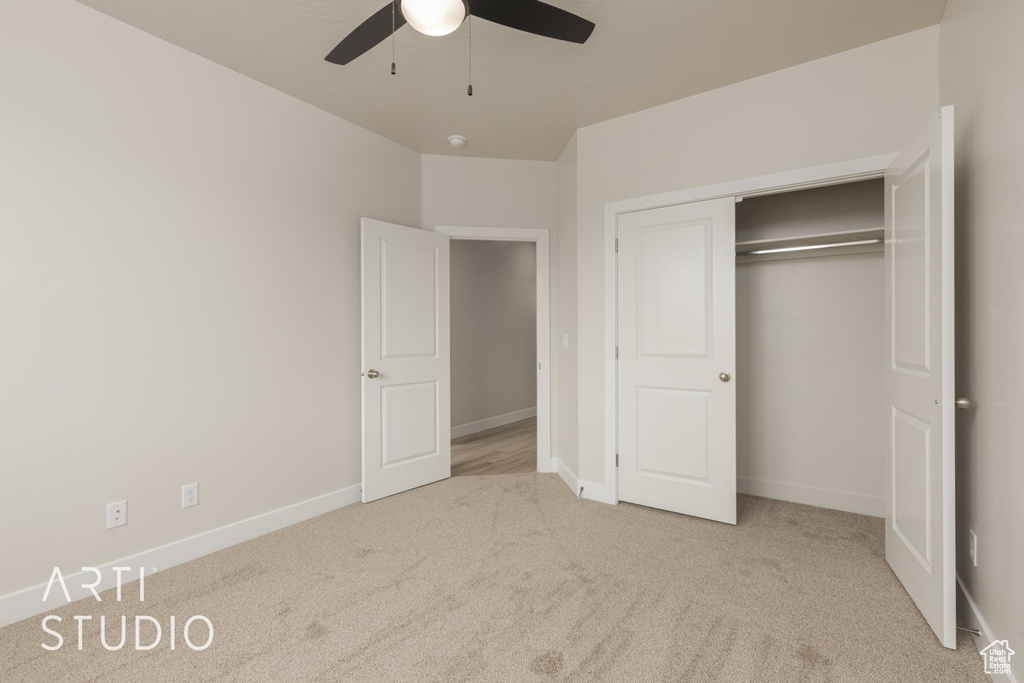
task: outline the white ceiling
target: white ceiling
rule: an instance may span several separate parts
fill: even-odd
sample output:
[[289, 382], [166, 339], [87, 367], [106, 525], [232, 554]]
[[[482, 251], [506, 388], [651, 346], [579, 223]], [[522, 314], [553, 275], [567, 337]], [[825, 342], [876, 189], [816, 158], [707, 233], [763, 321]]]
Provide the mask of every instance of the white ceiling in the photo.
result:
[[[467, 97], [468, 32], [466, 23], [451, 36], [430, 39], [405, 26], [396, 36], [398, 76], [390, 76], [391, 46], [386, 41], [344, 68], [324, 62], [325, 55], [349, 32], [388, 0], [78, 0], [116, 18], [419, 151], [438, 154], [554, 160], [577, 128], [702, 92], [938, 23], [947, 0], [548, 0], [594, 22], [598, 27], [584, 46], [529, 35], [480, 20], [473, 21], [473, 97]], [[457, 152], [448, 145], [447, 137], [455, 132], [468, 136], [469, 144]]]

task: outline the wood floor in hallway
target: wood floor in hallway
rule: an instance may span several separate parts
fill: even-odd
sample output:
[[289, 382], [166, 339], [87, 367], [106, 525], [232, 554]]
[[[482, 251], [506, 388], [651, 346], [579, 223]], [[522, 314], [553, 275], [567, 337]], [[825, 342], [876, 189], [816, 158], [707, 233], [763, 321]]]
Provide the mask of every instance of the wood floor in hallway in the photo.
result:
[[531, 473], [536, 471], [537, 447], [537, 419], [534, 417], [507, 425], [487, 430], [452, 440], [451, 461], [451, 476]]

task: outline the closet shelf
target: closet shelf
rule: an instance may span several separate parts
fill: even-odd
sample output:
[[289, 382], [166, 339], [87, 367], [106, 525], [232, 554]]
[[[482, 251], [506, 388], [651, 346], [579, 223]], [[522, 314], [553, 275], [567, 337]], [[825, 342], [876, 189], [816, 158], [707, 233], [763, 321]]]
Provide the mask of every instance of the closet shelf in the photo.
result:
[[737, 242], [735, 246], [737, 263], [774, 260], [830, 256], [861, 253], [880, 252], [884, 247], [884, 227], [860, 230], [815, 234], [796, 237]]

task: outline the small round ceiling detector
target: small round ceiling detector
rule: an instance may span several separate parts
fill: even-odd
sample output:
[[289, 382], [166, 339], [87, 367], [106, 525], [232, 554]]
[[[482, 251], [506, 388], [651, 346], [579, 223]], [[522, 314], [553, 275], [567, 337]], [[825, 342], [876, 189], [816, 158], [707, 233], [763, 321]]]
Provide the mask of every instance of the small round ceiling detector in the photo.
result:
[[467, 138], [462, 135], [456, 134], [448, 137], [448, 140], [451, 146], [455, 148], [460, 148], [464, 146], [467, 142]]

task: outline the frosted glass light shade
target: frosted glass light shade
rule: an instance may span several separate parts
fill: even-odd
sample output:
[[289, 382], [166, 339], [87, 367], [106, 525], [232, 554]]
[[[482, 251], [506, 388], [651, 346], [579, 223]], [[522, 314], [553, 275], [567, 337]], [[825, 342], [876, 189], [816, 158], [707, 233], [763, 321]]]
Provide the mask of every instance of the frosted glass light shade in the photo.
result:
[[455, 31], [466, 18], [466, 6], [463, 0], [401, 0], [401, 10], [408, 23], [416, 30], [426, 35], [433, 36], [440, 36], [447, 35]]

